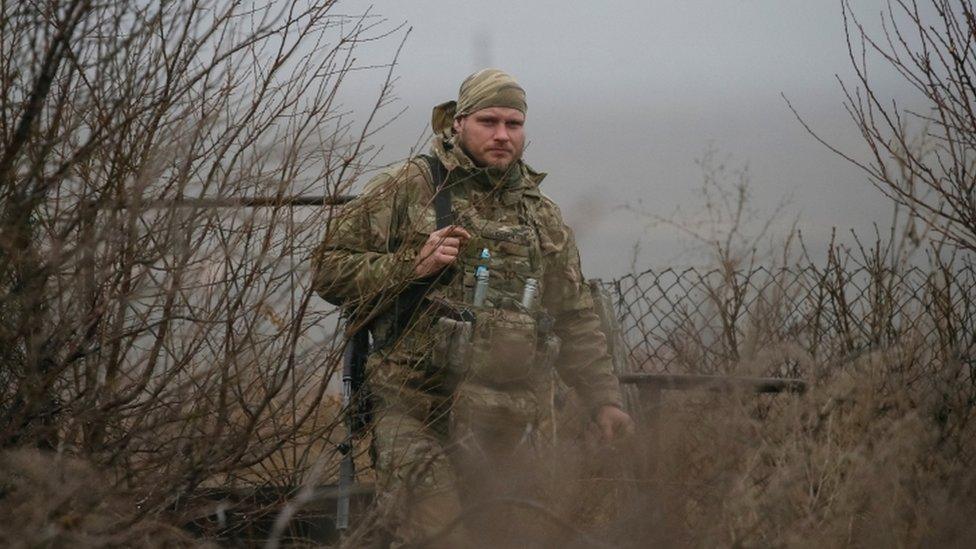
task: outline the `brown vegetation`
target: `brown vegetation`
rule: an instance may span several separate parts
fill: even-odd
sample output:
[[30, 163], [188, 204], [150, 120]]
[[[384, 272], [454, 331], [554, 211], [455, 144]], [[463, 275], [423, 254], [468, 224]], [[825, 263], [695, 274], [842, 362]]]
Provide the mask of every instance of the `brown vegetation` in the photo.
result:
[[[372, 16], [337, 14], [333, 2], [51, 2], [0, 2], [0, 443], [5, 448], [37, 448], [86, 461], [102, 480], [99, 492], [137, 502], [120, 521], [85, 521], [94, 539], [108, 539], [148, 519], [180, 526], [215, 514], [207, 493], [243, 484], [286, 489], [274, 502], [240, 503], [254, 515], [278, 508], [289, 487], [300, 486], [314, 463], [327, 470], [332, 449], [328, 441], [339, 420], [323, 399], [339, 352], [333, 311], [323, 308], [299, 272], [331, 214], [328, 205], [295, 211], [286, 205], [290, 195], [339, 196], [368, 167], [372, 153], [365, 141], [378, 122], [375, 111], [356, 124], [340, 102], [346, 76], [359, 69], [352, 54], [357, 45], [386, 35]], [[42, 512], [1, 527], [44, 530], [48, 518]], [[225, 521], [197, 522], [207, 536], [218, 535]], [[266, 197], [263, 208], [240, 208], [243, 197]], [[377, 110], [389, 100], [389, 79], [379, 91]]]
[[[770, 395], [668, 392], [650, 402], [644, 394], [645, 431], [638, 440], [636, 454], [627, 456], [621, 463], [641, 463], [640, 456], [652, 461], [637, 477], [618, 476], [616, 483], [636, 486], [617, 498], [614, 507], [638, 511], [629, 521], [608, 520], [608, 527], [620, 529], [619, 545], [628, 546], [632, 536], [671, 544], [857, 546], [928, 545], [963, 546], [973, 533], [969, 518], [976, 509], [976, 477], [971, 471], [976, 455], [976, 335], [972, 330], [976, 317], [972, 297], [976, 291], [971, 268], [958, 270], [959, 280], [944, 280], [938, 271], [913, 283], [909, 272], [887, 269], [888, 259], [853, 270], [853, 256], [838, 253], [847, 268], [737, 272], [735, 281], [700, 277], [693, 271], [683, 273], [694, 290], [681, 296], [684, 308], [695, 312], [667, 326], [627, 321], [648, 307], [632, 301], [622, 303], [632, 353], [649, 358], [645, 367], [737, 375], [790, 375], [813, 382], [806, 393]], [[721, 316], [733, 303], [742, 304], [730, 322]], [[645, 288], [646, 300], [664, 300], [663, 292]], [[817, 285], [807, 286], [811, 270], [824, 274]]]
[[[287, 524], [308, 499], [308, 487], [334, 479], [340, 426], [339, 403], [326, 393], [342, 343], [333, 333], [337, 315], [314, 296], [299, 268], [326, 228], [331, 208], [290, 209], [291, 195], [338, 196], [368, 168], [376, 111], [355, 127], [338, 103], [356, 44], [383, 36], [372, 17], [335, 14], [334, 3], [161, 3], [52, 2], [0, 3], [0, 439], [0, 542], [11, 545], [181, 545], [212, 540], [249, 541], [257, 522]], [[689, 232], [716, 252], [716, 270], [631, 274], [612, 283], [631, 363], [644, 371], [802, 377], [811, 383], [804, 395], [665, 391], [633, 399], [643, 429], [634, 437], [610, 448], [591, 441], [581, 420], [563, 422], [554, 449], [506, 471], [493, 471], [500, 485], [521, 490], [466, 513], [465, 520], [491, 525], [523, 544], [580, 546], [713, 545], [963, 545], [976, 534], [976, 284], [971, 253], [975, 249], [973, 44], [976, 24], [972, 3], [934, 0], [938, 21], [922, 21], [913, 2], [894, 1], [886, 40], [871, 40], [846, 10], [858, 88], [846, 87], [849, 110], [875, 156], [861, 165], [906, 214], [890, 238], [850, 250], [832, 245], [826, 265], [784, 254], [768, 261], [754, 252], [769, 223], [747, 235], [744, 181], [727, 193], [709, 182], [729, 233]], [[930, 101], [931, 112], [906, 115], [872, 92], [860, 46], [880, 54]], [[395, 512], [381, 498], [344, 541], [351, 545], [373, 539]], [[229, 208], [249, 196], [271, 197], [259, 209]], [[379, 92], [377, 110], [389, 100], [389, 79]], [[929, 251], [927, 268], [917, 266], [918, 250]], [[901, 40], [908, 28], [920, 41]]]
[[[633, 366], [644, 356], [646, 370], [734, 375], [789, 375], [810, 381], [805, 393], [760, 395], [747, 391], [643, 391], [635, 401], [640, 427], [637, 436], [606, 447], [587, 432], [583, 416], [571, 422], [573, 399], [560, 411], [564, 419], [554, 446], [509, 466], [492, 469], [490, 477], [498, 496], [469, 507], [464, 517], [467, 528], [488, 540], [484, 546], [507, 546], [640, 547], [657, 545], [758, 546], [966, 546], [976, 533], [970, 519], [976, 511], [976, 384], [976, 332], [970, 329], [976, 319], [976, 278], [971, 266], [960, 269], [958, 280], [943, 280], [941, 270], [919, 279], [915, 267], [892, 272], [889, 257], [868, 265], [852, 254], [837, 251], [831, 266], [734, 273], [735, 280], [684, 271], [680, 304], [659, 305], [660, 311], [696, 310], [674, 322], [635, 322], [636, 315], [671, 296], [659, 285], [662, 273], [635, 275], [613, 283]], [[396, 513], [382, 504], [375, 514], [364, 514], [350, 540], [361, 542], [375, 536]], [[721, 318], [732, 302], [742, 304], [730, 318]], [[633, 289], [645, 285], [638, 299]]]

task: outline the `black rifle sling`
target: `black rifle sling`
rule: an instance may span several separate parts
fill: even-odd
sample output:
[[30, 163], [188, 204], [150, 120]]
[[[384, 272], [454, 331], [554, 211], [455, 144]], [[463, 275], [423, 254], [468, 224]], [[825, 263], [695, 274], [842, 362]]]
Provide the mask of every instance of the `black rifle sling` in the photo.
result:
[[447, 177], [446, 167], [443, 164], [436, 156], [430, 155], [423, 155], [429, 166], [432, 178], [431, 182], [434, 193], [434, 201], [436, 225], [436, 229], [441, 229], [455, 223], [454, 214], [451, 204], [451, 196], [450, 189], [445, 185]]
[[[364, 389], [366, 378], [366, 364], [370, 343], [368, 330], [363, 327], [350, 334], [345, 350], [343, 368], [343, 391], [349, 391], [346, 404], [348, 408], [347, 425], [350, 434], [358, 435], [365, 431], [366, 426], [371, 422], [372, 414], [369, 391]], [[347, 325], [351, 326], [356, 321], [348, 318]], [[348, 381], [349, 387], [345, 387]]]
[[[390, 332], [376, 347], [381, 348], [398, 341], [422, 304], [427, 293], [434, 283], [449, 281], [450, 272], [446, 269], [439, 273], [412, 283], [396, 297], [392, 310], [393, 320]], [[445, 165], [434, 155], [422, 155], [429, 167], [431, 175], [431, 185], [434, 193], [435, 225], [438, 230], [455, 223], [455, 216], [452, 208], [450, 188], [446, 184], [448, 175]]]

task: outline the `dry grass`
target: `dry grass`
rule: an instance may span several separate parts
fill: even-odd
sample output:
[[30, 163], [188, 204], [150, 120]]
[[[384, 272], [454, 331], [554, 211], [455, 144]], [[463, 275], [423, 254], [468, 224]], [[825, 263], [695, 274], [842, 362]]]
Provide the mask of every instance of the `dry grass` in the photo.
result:
[[976, 534], [971, 518], [976, 514], [976, 410], [950, 364], [927, 384], [908, 384], [898, 372], [912, 350], [906, 346], [866, 354], [838, 367], [802, 395], [770, 395], [667, 392], [657, 404], [660, 412], [653, 426], [645, 419], [637, 436], [609, 447], [598, 443], [584, 431], [516, 468], [492, 470], [498, 493], [509, 499], [498, 499], [495, 504], [472, 506], [464, 523], [488, 546], [530, 546], [534, 547], [765, 546], [919, 546], [966, 547]]
[[[336, 311], [324, 309], [296, 268], [320, 240], [333, 210], [322, 207], [297, 216], [274, 199], [260, 212], [217, 209], [245, 196], [340, 195], [371, 168], [374, 151], [367, 144], [392, 97], [390, 72], [363, 124], [354, 124], [337, 99], [346, 75], [358, 70], [352, 46], [389, 36], [370, 13], [349, 17], [330, 2], [273, 2], [260, 5], [183, 2], [149, 5], [53, 1], [0, 5], [0, 97], [0, 317], [0, 544], [11, 546], [191, 545], [201, 540], [251, 541], [233, 531], [300, 505], [300, 486], [334, 480], [340, 434], [337, 401], [325, 394], [341, 353], [332, 339]], [[804, 396], [672, 393], [643, 406], [657, 414], [631, 439], [610, 447], [596, 443], [568, 406], [554, 448], [491, 473], [503, 498], [465, 513], [467, 521], [499, 545], [638, 547], [652, 545], [820, 546], [963, 545], [976, 537], [975, 326], [974, 287], [956, 284], [958, 257], [942, 261], [949, 245], [972, 252], [975, 223], [971, 201], [972, 101], [970, 55], [927, 89], [936, 111], [951, 122], [933, 123], [936, 140], [917, 150], [907, 128], [876, 126], [887, 106], [874, 96], [848, 95], [850, 111], [876, 156], [863, 167], [910, 218], [902, 241], [860, 249], [859, 263], [832, 249], [827, 267], [806, 264], [801, 286], [751, 279], [763, 259], [754, 252], [773, 225], [748, 228], [746, 174], [737, 174], [730, 193], [715, 185], [723, 171], [706, 171], [706, 216], [725, 232], [695, 226], [687, 231], [718, 259], [692, 306], [668, 305], [664, 348], [632, 348], [631, 358], [667, 361], [672, 371], [741, 374], [788, 372], [813, 383]], [[923, 41], [953, 59], [973, 42], [971, 1], [941, 16], [949, 27], [922, 25]], [[918, 219], [943, 243], [932, 250], [933, 265], [905, 308], [903, 251], [925, 240], [912, 228]], [[381, 506], [359, 517], [357, 539], [368, 540], [394, 515]], [[927, 57], [911, 55], [905, 78], [933, 74]], [[220, 490], [246, 493], [233, 503], [211, 497]], [[855, 61], [859, 84], [869, 90], [866, 68]], [[934, 40], [941, 27], [959, 46]], [[934, 152], [949, 160], [930, 172]], [[862, 37], [857, 21], [847, 20], [852, 37]], [[884, 51], [881, 40], [862, 47]], [[196, 538], [180, 529], [192, 523]]]
[[139, 517], [139, 501], [120, 493], [108, 476], [81, 460], [32, 450], [11, 450], [0, 454], [0, 491], [3, 503], [0, 507], [0, 545], [13, 548], [22, 547], [184, 547], [206, 544], [171, 524], [171, 516]]
[[[739, 295], [718, 285], [703, 293], [706, 301], [728, 296], [747, 305], [734, 323], [736, 337], [660, 338], [682, 345], [684, 359], [710, 356], [716, 371], [731, 375], [765, 375], [778, 371], [801, 372], [811, 384], [803, 395], [663, 391], [657, 400], [641, 400], [640, 429], [635, 437], [609, 446], [596, 441], [571, 398], [562, 410], [556, 445], [531, 457], [492, 469], [494, 500], [474, 502], [465, 514], [464, 525], [488, 546], [642, 547], [649, 546], [966, 546], [976, 533], [971, 517], [976, 513], [976, 399], [970, 305], [965, 299], [949, 299], [953, 307], [901, 307], [899, 299], [909, 296], [912, 303], [939, 303], [946, 288], [928, 283], [912, 293], [890, 281], [904, 273], [884, 267], [888, 275], [867, 276], [866, 298], [858, 302], [834, 277], [824, 277], [820, 293], [847, 296], [848, 326], [860, 324], [864, 331], [825, 330], [806, 321], [804, 331], [784, 331], [778, 320], [790, 319], [796, 300], [782, 295], [782, 286], [745, 280], [752, 293]], [[362, 518], [359, 542], [382, 529], [396, 514], [382, 512]], [[693, 323], [670, 327], [686, 335], [715, 328]], [[695, 364], [673, 361], [671, 372], [694, 371]], [[810, 316], [834, 323], [839, 317], [808, 310]], [[868, 325], [889, 327], [883, 339]], [[838, 304], [823, 300], [822, 307], [835, 310]], [[774, 274], [783, 283], [783, 271]]]
[[[657, 470], [649, 477], [657, 480], [665, 509], [656, 532], [687, 543], [710, 545], [901, 546], [963, 544], [975, 533], [969, 520], [976, 508], [976, 476], [970, 467], [976, 451], [973, 402], [957, 401], [960, 391], [941, 391], [929, 385], [902, 386], [892, 370], [903, 358], [901, 349], [892, 349], [865, 356], [841, 367], [802, 396], [755, 397], [751, 395], [680, 396], [665, 400]], [[958, 381], [949, 371], [944, 379], [934, 380], [946, 390]]]

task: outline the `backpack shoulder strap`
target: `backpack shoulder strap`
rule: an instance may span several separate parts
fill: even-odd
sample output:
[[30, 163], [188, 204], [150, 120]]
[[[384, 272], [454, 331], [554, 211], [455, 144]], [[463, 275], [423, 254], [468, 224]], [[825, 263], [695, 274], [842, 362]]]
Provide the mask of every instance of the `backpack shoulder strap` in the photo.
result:
[[450, 187], [446, 185], [447, 176], [448, 174], [446, 168], [440, 160], [434, 155], [423, 155], [429, 167], [431, 175], [431, 183], [434, 194], [434, 202], [436, 225], [436, 229], [441, 229], [447, 226], [455, 224], [456, 220], [451, 204], [451, 194]]

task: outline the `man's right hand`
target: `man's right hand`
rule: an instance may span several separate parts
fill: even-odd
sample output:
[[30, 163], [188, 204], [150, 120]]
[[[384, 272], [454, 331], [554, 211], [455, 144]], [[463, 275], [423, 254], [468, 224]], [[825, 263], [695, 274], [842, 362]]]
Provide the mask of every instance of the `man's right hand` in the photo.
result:
[[472, 236], [463, 228], [454, 224], [435, 231], [430, 234], [417, 257], [417, 261], [414, 267], [414, 274], [419, 278], [424, 278], [438, 273], [445, 267], [456, 261], [460, 250]]

